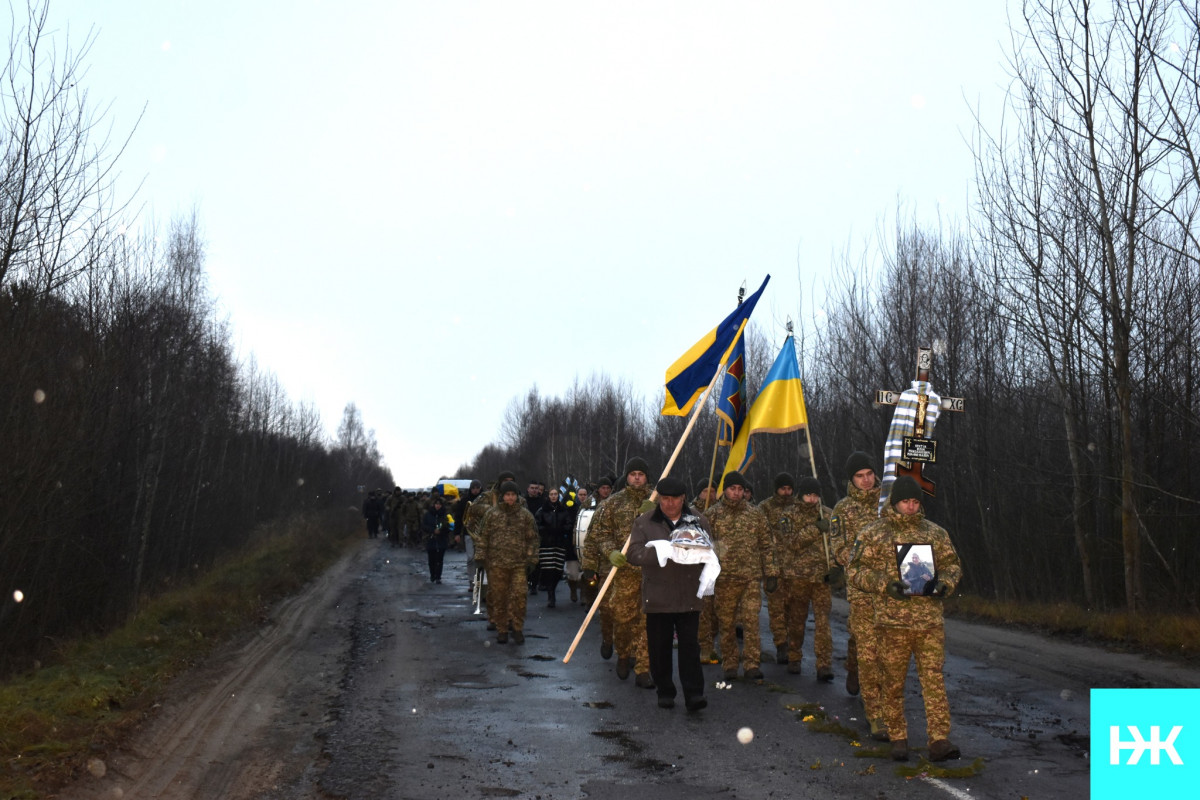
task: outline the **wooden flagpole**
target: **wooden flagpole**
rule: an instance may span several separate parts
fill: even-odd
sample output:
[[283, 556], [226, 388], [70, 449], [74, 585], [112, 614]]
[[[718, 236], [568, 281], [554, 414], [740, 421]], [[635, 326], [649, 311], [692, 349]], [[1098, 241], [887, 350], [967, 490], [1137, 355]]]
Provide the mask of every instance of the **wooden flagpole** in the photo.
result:
[[[709, 394], [722, 372], [719, 367], [712, 380], [694, 406], [692, 415], [674, 451], [666, 465], [659, 480], [668, 475], [690, 433]], [[563, 663], [568, 663], [615, 576], [617, 571], [617, 567], [611, 567], [576, 635], [563, 659]], [[630, 543], [630, 536], [628, 533], [621, 551], [624, 555]], [[657, 498], [657, 491], [653, 490], [648, 500], [652, 502]], [[737, 336], [744, 330], [744, 322]], [[734, 343], [738, 340], [735, 336]]]

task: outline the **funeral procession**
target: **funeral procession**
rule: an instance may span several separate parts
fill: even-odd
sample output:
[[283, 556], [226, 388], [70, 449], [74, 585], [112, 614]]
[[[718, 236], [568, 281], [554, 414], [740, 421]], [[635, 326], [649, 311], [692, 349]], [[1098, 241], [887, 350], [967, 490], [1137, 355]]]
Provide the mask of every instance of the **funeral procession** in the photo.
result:
[[0, 100], [0, 800], [1200, 800], [1200, 0], [846, 0], [842, 2], [321, 2], [10, 0]]

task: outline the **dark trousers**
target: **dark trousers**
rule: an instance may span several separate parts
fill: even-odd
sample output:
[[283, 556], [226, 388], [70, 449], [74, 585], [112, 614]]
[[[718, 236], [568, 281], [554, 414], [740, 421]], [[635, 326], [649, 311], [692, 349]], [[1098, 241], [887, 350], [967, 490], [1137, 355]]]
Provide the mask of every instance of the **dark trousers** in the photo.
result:
[[431, 581], [440, 580], [442, 574], [445, 549], [427, 549], [430, 575]]
[[678, 670], [685, 701], [704, 695], [704, 678], [700, 661], [699, 628], [699, 611], [673, 613], [649, 613], [645, 614], [650, 674], [657, 688], [658, 697], [673, 698], [677, 695], [673, 677], [673, 645], [676, 638], [678, 643]]

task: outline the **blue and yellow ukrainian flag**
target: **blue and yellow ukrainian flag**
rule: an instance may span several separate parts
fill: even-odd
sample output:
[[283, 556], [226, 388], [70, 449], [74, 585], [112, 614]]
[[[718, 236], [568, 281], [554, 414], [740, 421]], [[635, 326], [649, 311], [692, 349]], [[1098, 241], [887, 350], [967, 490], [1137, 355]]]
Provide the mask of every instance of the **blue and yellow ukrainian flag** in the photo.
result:
[[695, 344], [666, 370], [663, 415], [687, 416], [697, 398], [714, 378], [721, 364], [725, 362], [743, 324], [747, 321], [770, 278], [768, 274], [759, 289], [742, 303], [716, 327]]
[[734, 470], [741, 472], [755, 459], [751, 437], [760, 433], [786, 433], [805, 427], [807, 423], [807, 415], [793, 338], [788, 336], [780, 352], [768, 373], [748, 413], [746, 420], [731, 449], [723, 475]]

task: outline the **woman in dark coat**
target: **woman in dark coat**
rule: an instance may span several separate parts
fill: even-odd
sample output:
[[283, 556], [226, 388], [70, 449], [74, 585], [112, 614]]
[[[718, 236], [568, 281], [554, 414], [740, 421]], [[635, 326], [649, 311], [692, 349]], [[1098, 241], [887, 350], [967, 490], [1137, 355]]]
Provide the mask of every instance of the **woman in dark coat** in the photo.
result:
[[430, 507], [423, 516], [421, 526], [425, 547], [427, 551], [431, 582], [440, 584], [443, 566], [444, 555], [449, 543], [449, 535], [450, 523], [442, 498], [438, 496], [434, 500]]
[[558, 489], [550, 489], [549, 500], [538, 509], [535, 518], [538, 524], [540, 540], [539, 563], [540, 582], [547, 595], [547, 607], [556, 607], [555, 593], [557, 585], [562, 580], [567, 551], [571, 538], [574, 518], [571, 510], [562, 503]]

